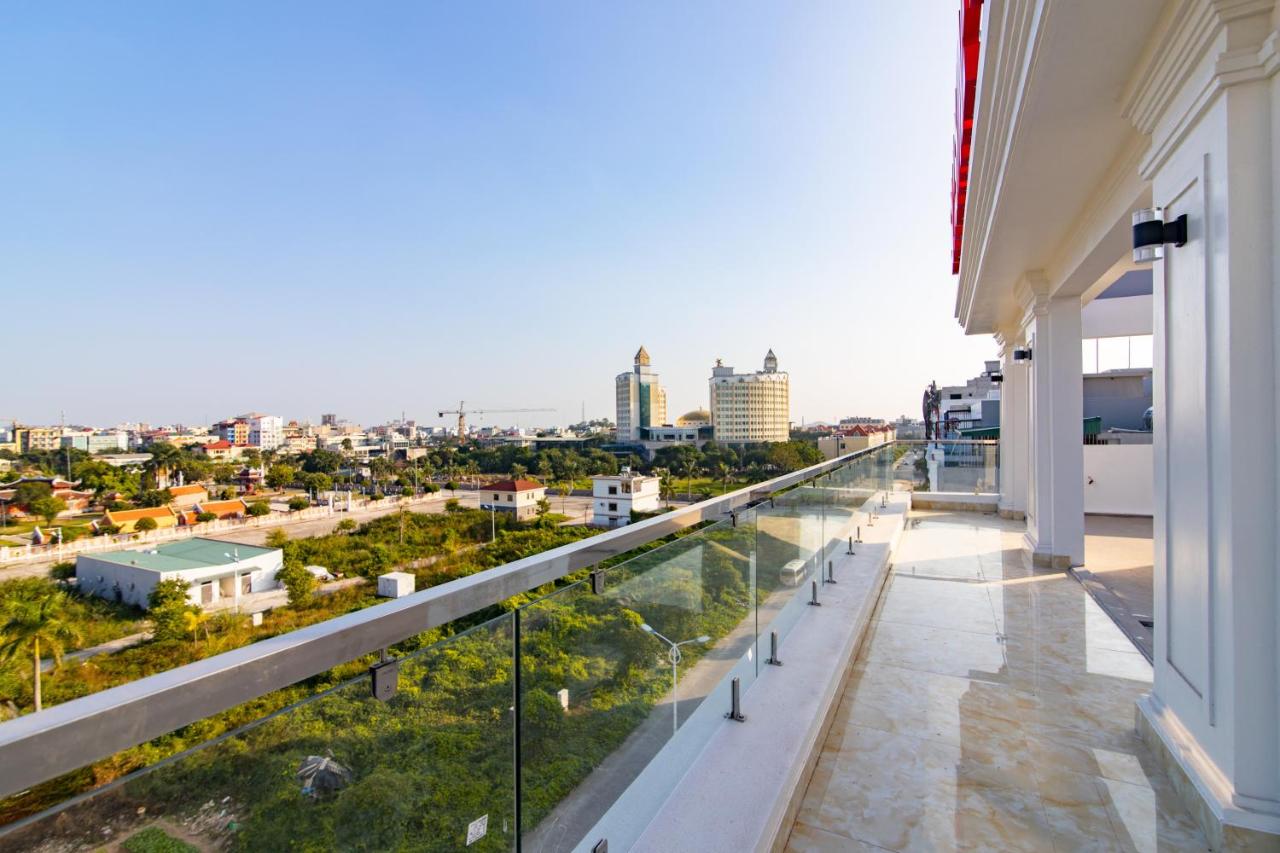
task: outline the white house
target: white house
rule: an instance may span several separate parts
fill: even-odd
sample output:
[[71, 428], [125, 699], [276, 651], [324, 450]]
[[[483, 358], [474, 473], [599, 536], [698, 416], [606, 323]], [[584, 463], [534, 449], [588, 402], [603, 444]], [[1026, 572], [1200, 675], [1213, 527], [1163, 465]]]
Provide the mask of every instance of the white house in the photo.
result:
[[484, 486], [480, 491], [481, 504], [490, 505], [497, 511], [513, 514], [518, 522], [537, 517], [538, 511], [538, 503], [545, 498], [546, 487], [536, 481], [524, 479], [498, 481]]
[[79, 556], [76, 563], [76, 579], [79, 587], [83, 592], [147, 608], [150, 593], [160, 581], [177, 578], [188, 583], [190, 602], [208, 608], [239, 606], [242, 597], [278, 588], [276, 573], [282, 567], [283, 553], [280, 549], [264, 548], [204, 538], [192, 539], [162, 544], [149, 548]]
[[624, 467], [619, 475], [593, 475], [593, 525], [610, 528], [624, 526], [630, 522], [632, 511], [643, 512], [652, 512], [659, 509], [660, 490], [660, 477], [637, 475]]

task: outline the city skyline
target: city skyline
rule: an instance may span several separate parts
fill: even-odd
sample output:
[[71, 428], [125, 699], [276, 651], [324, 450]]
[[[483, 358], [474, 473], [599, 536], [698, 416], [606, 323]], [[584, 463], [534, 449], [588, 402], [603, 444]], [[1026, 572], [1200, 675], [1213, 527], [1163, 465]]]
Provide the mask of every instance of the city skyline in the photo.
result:
[[560, 422], [611, 415], [608, 381], [635, 346], [613, 347], [598, 327], [620, 314], [643, 326], [634, 336], [660, 356], [673, 412], [705, 405], [706, 375], [716, 358], [747, 365], [772, 347], [793, 374], [793, 420], [829, 420], [854, 411], [889, 417], [916, 411], [924, 384], [960, 382], [994, 354], [991, 342], [965, 338], [944, 311], [916, 309], [951, 290], [947, 220], [955, 45], [951, 15], [920, 16], [906, 5], [739, 9], [727, 3], [701, 7], [449, 9], [386, 5], [375, 14], [337, 7], [110, 10], [84, 3], [74, 15], [38, 7], [7, 10], [0, 74], [8, 131], [0, 140], [0, 171], [9, 204], [0, 207], [0, 268], [13, 318], [10, 348], [41, 353], [38, 372], [9, 385], [0, 416], [36, 422], [197, 421], [254, 408], [314, 419], [327, 410], [367, 423], [405, 412], [425, 423], [460, 399], [487, 407], [555, 407]]

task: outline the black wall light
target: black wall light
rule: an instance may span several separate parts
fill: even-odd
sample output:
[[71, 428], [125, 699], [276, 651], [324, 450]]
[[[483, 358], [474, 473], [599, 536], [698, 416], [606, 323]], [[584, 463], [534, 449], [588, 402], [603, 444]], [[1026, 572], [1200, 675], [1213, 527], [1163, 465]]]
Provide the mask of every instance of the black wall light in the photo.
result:
[[1028, 348], [1019, 348], [1012, 351], [1012, 358], [1014, 362], [1031, 361], [1032, 359], [1032, 351]]
[[1187, 241], [1187, 215], [1183, 214], [1170, 222], [1164, 222], [1164, 208], [1157, 207], [1135, 211], [1132, 215], [1133, 245], [1133, 259], [1135, 263], [1147, 263], [1164, 258], [1164, 245], [1171, 242], [1176, 246], [1183, 246]]

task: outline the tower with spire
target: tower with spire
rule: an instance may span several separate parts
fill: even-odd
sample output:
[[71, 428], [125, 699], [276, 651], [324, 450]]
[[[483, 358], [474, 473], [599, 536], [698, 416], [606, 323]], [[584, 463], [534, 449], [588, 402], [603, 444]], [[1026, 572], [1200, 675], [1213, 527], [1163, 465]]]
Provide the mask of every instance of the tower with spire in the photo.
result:
[[650, 355], [644, 346], [640, 346], [634, 356], [632, 369], [617, 376], [615, 380], [617, 424], [617, 442], [634, 442], [642, 440], [644, 428], [664, 425], [667, 421], [667, 400], [665, 390], [661, 387], [658, 376], [652, 369]]
[[739, 444], [788, 441], [790, 431], [789, 390], [789, 374], [778, 369], [778, 360], [773, 350], [769, 348], [763, 362], [763, 369], [753, 373], [738, 373], [717, 358], [709, 381], [710, 407], [714, 437], [717, 442]]

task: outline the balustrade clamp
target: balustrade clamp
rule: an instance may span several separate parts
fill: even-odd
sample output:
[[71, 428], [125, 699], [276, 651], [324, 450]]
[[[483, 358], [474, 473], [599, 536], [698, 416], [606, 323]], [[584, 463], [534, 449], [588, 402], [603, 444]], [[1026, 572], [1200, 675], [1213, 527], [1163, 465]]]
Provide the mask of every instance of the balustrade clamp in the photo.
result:
[[852, 536], [848, 537], [848, 549], [846, 553], [847, 555], [852, 556], [856, 554], [853, 548], [854, 540]]
[[768, 665], [781, 666], [783, 665], [778, 653], [778, 636], [777, 631], [771, 631], [770, 636], [770, 655], [766, 662]]
[[605, 570], [596, 567], [589, 574], [592, 593], [598, 595], [603, 593], [605, 589]]
[[592, 848], [592, 853], [608, 853], [608, 845], [607, 838], [601, 838]]
[[818, 585], [816, 579], [810, 583], [812, 588], [811, 595], [811, 600], [807, 603], [811, 606], [821, 606], [821, 604], [818, 600], [818, 593], [817, 589]]
[[829, 560], [827, 568], [827, 583], [835, 584], [837, 582], [834, 577], [833, 565], [833, 561]]
[[741, 711], [740, 688], [740, 677], [734, 677], [731, 682], [731, 708], [729, 712], [725, 714], [725, 718], [739, 722], [743, 722], [747, 719]]
[[387, 648], [381, 649], [381, 660], [369, 668], [372, 697], [380, 701], [385, 702], [392, 698], [398, 691], [398, 680], [399, 658], [388, 658]]
[[[859, 524], [856, 529], [857, 533], [856, 540], [855, 540], [858, 544], [862, 544], [861, 533], [861, 528]], [[850, 551], [852, 554], [852, 547], [850, 547]]]

